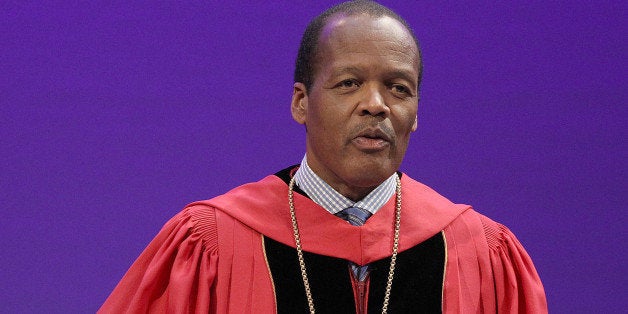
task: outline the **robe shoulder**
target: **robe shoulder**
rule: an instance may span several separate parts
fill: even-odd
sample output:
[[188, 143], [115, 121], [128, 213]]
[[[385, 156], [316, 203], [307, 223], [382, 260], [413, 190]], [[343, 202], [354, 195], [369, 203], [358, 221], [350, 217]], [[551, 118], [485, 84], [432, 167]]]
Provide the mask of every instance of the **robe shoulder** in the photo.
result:
[[217, 249], [216, 212], [211, 207], [196, 205], [187, 207], [167, 222], [132, 265], [99, 310], [98, 313], [194, 313], [209, 312], [211, 302], [210, 291], [215, 279], [218, 254]]
[[485, 216], [481, 216], [482, 221], [490, 251], [489, 255], [491, 260], [496, 292], [498, 313], [547, 313], [548, 309], [543, 285], [533, 263], [531, 258], [515, 235], [505, 226], [490, 219]]
[[505, 226], [471, 209], [466, 211], [443, 230], [446, 241], [447, 253], [446, 279], [444, 290], [444, 312], [448, 312], [523, 313], [547, 313], [547, 304], [544, 289], [538, 274], [529, 255], [514, 234]]

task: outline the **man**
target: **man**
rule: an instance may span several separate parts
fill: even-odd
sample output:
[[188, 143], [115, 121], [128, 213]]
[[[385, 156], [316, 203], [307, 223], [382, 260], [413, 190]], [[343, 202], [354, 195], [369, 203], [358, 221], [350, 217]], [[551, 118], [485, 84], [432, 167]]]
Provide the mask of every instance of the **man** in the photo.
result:
[[456, 205], [420, 183], [397, 171], [404, 156], [411, 132], [417, 128], [417, 111], [422, 64], [418, 44], [412, 31], [400, 17], [388, 9], [369, 1], [355, 1], [334, 7], [312, 21], [304, 34], [298, 58], [291, 107], [293, 118], [306, 128], [306, 154], [300, 166], [290, 167], [258, 182], [244, 185], [213, 199], [192, 204], [168, 222], [133, 265], [101, 308], [100, 312], [291, 313], [317, 312], [342, 313], [390, 312], [395, 313], [435, 312], [458, 313], [542, 313], [547, 311], [543, 287], [530, 259], [521, 245], [507, 228], [477, 213], [467, 205]]

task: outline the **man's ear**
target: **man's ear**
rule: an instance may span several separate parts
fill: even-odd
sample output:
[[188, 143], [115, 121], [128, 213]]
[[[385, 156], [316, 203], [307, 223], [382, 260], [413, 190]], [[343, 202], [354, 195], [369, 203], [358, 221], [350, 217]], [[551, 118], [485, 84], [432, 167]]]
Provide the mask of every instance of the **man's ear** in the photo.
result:
[[411, 131], [412, 129], [412, 132], [416, 131], [416, 130], [418, 127], [418, 115], [415, 115], [414, 123], [413, 123], [412, 127]]
[[293, 93], [291, 105], [291, 112], [294, 120], [300, 124], [305, 124], [306, 120], [307, 105], [308, 101], [307, 90], [304, 84], [299, 82], [295, 82], [293, 86]]

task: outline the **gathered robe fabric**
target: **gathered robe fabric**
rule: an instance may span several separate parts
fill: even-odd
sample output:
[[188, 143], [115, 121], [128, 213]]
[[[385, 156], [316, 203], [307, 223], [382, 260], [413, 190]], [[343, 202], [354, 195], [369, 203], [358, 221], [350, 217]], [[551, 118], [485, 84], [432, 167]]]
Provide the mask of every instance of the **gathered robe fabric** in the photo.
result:
[[[288, 186], [280, 177], [271, 175], [258, 182], [244, 185], [213, 199], [190, 204], [168, 222], [133, 264], [100, 309], [98, 313], [277, 313], [277, 308], [274, 284], [266, 256], [264, 238], [295, 248], [294, 238], [288, 203]], [[442, 313], [547, 313], [547, 306], [543, 286], [529, 256], [514, 235], [505, 227], [476, 212], [468, 205], [454, 204], [423, 184], [402, 175], [402, 207], [399, 248], [400, 252], [408, 250], [441, 233], [445, 244], [445, 262], [442, 289]], [[295, 209], [303, 250], [310, 253], [344, 259], [362, 265], [390, 257], [392, 249], [395, 207], [394, 196], [362, 226], [353, 226], [328, 212], [305, 196], [294, 192]], [[302, 285], [293, 289], [304, 290]]]

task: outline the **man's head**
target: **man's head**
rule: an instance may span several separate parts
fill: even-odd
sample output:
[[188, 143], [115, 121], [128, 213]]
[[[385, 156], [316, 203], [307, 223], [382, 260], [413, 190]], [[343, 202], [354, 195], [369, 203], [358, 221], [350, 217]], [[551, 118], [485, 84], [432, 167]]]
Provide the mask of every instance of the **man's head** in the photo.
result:
[[[313, 52], [310, 83], [295, 80], [291, 109], [294, 120], [306, 126], [306, 144], [308, 164], [318, 175], [343, 195], [355, 200], [362, 198], [397, 170], [405, 154], [410, 134], [417, 126], [418, 88], [421, 70], [419, 49], [412, 32], [397, 16], [391, 16], [390, 11], [370, 2], [360, 2], [339, 5], [352, 10], [331, 9], [332, 13], [325, 16], [317, 34]], [[379, 8], [373, 13], [373, 9], [361, 10], [362, 6], [369, 8]]]
[[[301, 82], [309, 89], [311, 86], [316, 70], [316, 66], [319, 61], [318, 56], [318, 47], [321, 31], [331, 17], [336, 14], [352, 15], [365, 14], [374, 17], [388, 16], [400, 22], [408, 30], [411, 35], [419, 53], [419, 59], [421, 55], [420, 47], [417, 39], [412, 29], [405, 20], [393, 11], [375, 2], [368, 0], [355, 0], [341, 3], [325, 11], [313, 19], [308, 25], [302, 37], [297, 57], [294, 75], [294, 82]], [[419, 66], [419, 75], [418, 82], [421, 82], [422, 68], [422, 62]]]

